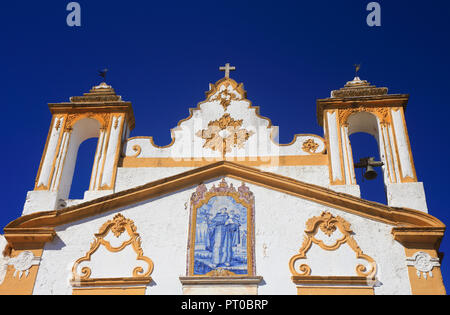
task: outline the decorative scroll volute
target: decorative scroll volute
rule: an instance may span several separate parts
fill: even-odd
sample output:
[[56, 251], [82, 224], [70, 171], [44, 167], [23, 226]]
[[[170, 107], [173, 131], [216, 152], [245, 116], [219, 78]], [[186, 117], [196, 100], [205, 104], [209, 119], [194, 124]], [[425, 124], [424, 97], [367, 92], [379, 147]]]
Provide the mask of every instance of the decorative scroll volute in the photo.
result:
[[[73, 278], [71, 282], [79, 282], [85, 280], [96, 280], [90, 278], [91, 274], [91, 269], [86, 266], [81, 268], [81, 274], [78, 274], [78, 268], [81, 263], [91, 261], [91, 256], [97, 251], [100, 246], [104, 246], [109, 251], [115, 253], [119, 252], [128, 246], [131, 246], [137, 255], [136, 260], [142, 261], [146, 263], [147, 267], [146, 271], [140, 266], [134, 268], [130, 274], [131, 278], [140, 278], [149, 277], [153, 270], [154, 266], [152, 260], [144, 255], [141, 246], [141, 240], [133, 221], [124, 217], [123, 215], [117, 214], [113, 219], [108, 221], [100, 228], [99, 233], [95, 234], [95, 239], [85, 256], [77, 260], [73, 266], [72, 271]], [[110, 232], [113, 233], [116, 238], [120, 237], [126, 231], [130, 238], [115, 248], [110, 242], [104, 239]]]
[[[377, 267], [375, 261], [369, 256], [364, 254], [352, 236], [351, 225], [341, 217], [335, 216], [328, 212], [323, 212], [320, 216], [311, 218], [306, 222], [305, 237], [298, 254], [292, 257], [289, 263], [290, 270], [293, 276], [311, 276], [311, 269], [309, 265], [303, 264], [299, 266], [299, 272], [295, 269], [295, 265], [298, 260], [306, 259], [307, 258], [306, 254], [314, 243], [324, 250], [329, 251], [334, 251], [340, 248], [343, 244], [347, 244], [356, 254], [356, 258], [366, 260], [370, 268], [368, 271], [365, 265], [359, 264], [356, 267], [356, 275], [370, 278], [374, 277], [377, 271]], [[333, 244], [326, 244], [321, 240], [316, 238], [316, 234], [319, 232], [319, 228], [326, 236], [331, 237], [337, 230], [343, 235], [339, 238], [335, 239]]]

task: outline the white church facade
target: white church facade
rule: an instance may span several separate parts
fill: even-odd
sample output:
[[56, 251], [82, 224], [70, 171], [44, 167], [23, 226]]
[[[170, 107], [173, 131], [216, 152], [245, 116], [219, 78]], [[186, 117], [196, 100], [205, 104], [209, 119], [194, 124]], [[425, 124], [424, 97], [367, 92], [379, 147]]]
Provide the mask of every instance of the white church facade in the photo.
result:
[[[0, 294], [68, 295], [73, 294], [186, 295], [219, 294], [242, 295], [288, 295], [327, 294], [374, 295], [446, 294], [440, 269], [441, 256], [439, 248], [446, 226], [428, 212], [423, 184], [417, 179], [405, 117], [408, 95], [388, 93], [387, 88], [378, 88], [356, 77], [341, 89], [332, 91], [330, 98], [317, 100], [317, 118], [324, 131], [323, 135], [297, 134], [290, 144], [280, 144], [277, 139], [278, 128], [249, 101], [244, 86], [230, 78], [229, 71], [234, 69], [226, 64], [225, 77], [210, 86], [205, 99], [171, 130], [173, 142], [163, 147], [155, 145], [152, 137], [128, 137], [136, 124], [131, 103], [123, 100], [109, 84], [102, 83], [81, 96], [71, 97], [69, 102], [49, 104], [52, 118], [34, 189], [27, 194], [22, 216], [6, 225], [1, 237]], [[376, 137], [387, 198], [387, 205], [360, 199], [349, 135], [363, 131]], [[98, 138], [89, 189], [82, 200], [69, 200], [79, 145], [89, 138]]]

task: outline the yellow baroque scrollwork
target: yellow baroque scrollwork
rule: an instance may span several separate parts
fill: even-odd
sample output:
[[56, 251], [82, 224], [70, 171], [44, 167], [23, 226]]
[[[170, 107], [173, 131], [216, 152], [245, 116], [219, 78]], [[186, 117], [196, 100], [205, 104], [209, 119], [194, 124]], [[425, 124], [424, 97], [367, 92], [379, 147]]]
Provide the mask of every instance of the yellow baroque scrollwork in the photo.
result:
[[102, 130], [106, 130], [108, 127], [109, 123], [111, 119], [111, 114], [107, 113], [86, 112], [88, 113], [84, 113], [80, 114], [79, 113], [73, 114], [68, 114], [67, 117], [65, 124], [64, 130], [67, 131], [71, 131], [76, 122], [84, 118], [89, 118], [97, 120], [100, 124]]
[[225, 112], [231, 104], [231, 101], [246, 99], [246, 91], [244, 90], [243, 83], [239, 84], [232, 79], [228, 78], [223, 78], [214, 84], [210, 84], [210, 90], [206, 94], [208, 101], [219, 101]]
[[142, 150], [142, 149], [140, 145], [134, 145], [132, 148], [132, 150], [136, 152], [132, 157], [136, 158], [137, 157], [141, 154]]
[[[198, 131], [195, 135], [205, 140], [204, 148], [208, 148], [214, 151], [222, 152], [223, 157], [227, 153], [232, 151], [232, 147], [242, 148], [246, 142], [255, 132], [241, 128], [243, 120], [235, 120], [228, 114], [224, 114], [220, 119], [209, 122], [207, 129]], [[225, 130], [225, 135], [221, 134]]]
[[310, 153], [316, 153], [317, 150], [319, 146], [314, 140], [315, 139], [309, 139], [304, 142], [303, 142], [302, 146], [302, 150], [305, 152]]
[[341, 125], [347, 125], [348, 123], [348, 119], [352, 114], [362, 112], [368, 112], [373, 114], [379, 118], [380, 124], [385, 125], [389, 124], [391, 123], [390, 112], [390, 108], [371, 107], [365, 106], [358, 106], [360, 107], [352, 108], [340, 109], [339, 112], [339, 121]]
[[[86, 255], [78, 259], [74, 264], [72, 268], [72, 284], [77, 285], [83, 285], [83, 282], [88, 282], [92, 285], [95, 285], [95, 280], [101, 281], [105, 279], [91, 279], [90, 277], [92, 272], [90, 268], [86, 266], [81, 268], [81, 274], [77, 273], [80, 263], [91, 261], [91, 256], [98, 250], [100, 246], [104, 246], [109, 251], [114, 253], [119, 252], [128, 246], [131, 246], [137, 255], [136, 260], [143, 261], [147, 264], [147, 269], [146, 271], [140, 266], [134, 268], [132, 272], [132, 277], [116, 279], [123, 282], [135, 279], [139, 282], [148, 283], [152, 280], [150, 276], [154, 267], [153, 261], [144, 255], [141, 246], [141, 240], [133, 221], [124, 217], [123, 215], [117, 214], [113, 219], [106, 222], [95, 235], [95, 239]], [[112, 232], [116, 238], [120, 237], [125, 231], [129, 235], [129, 239], [123, 242], [119, 246], [115, 247], [108, 241], [104, 239], [110, 232]], [[114, 278], [108, 278], [113, 282]]]
[[[298, 271], [296, 270], [295, 265], [298, 260], [307, 259], [306, 254], [314, 243], [327, 251], [334, 251], [340, 248], [341, 245], [346, 244], [356, 253], [356, 258], [366, 260], [370, 268], [368, 271], [365, 265], [359, 264], [356, 267], [356, 275], [362, 277], [373, 278], [376, 274], [377, 270], [377, 266], [373, 258], [363, 253], [363, 252], [355, 240], [351, 235], [352, 232], [350, 223], [349, 223], [339, 216], [334, 216], [329, 212], [324, 212], [319, 216], [311, 218], [306, 222], [305, 237], [302, 245], [297, 255], [295, 255], [290, 259], [289, 266], [291, 272], [294, 277], [311, 276], [311, 268], [306, 264], [302, 264], [298, 267]], [[338, 230], [343, 236], [335, 240], [333, 244], [327, 244], [315, 237], [319, 230], [329, 237]]]

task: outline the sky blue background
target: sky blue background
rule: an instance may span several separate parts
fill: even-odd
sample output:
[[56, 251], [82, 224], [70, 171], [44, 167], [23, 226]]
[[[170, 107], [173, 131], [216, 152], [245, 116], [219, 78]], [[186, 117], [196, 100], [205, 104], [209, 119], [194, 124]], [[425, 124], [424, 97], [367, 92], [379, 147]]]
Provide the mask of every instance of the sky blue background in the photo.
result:
[[[124, 99], [132, 102], [136, 119], [136, 127], [131, 136], [153, 136], [158, 146], [170, 143], [170, 129], [189, 114], [188, 109], [202, 100], [210, 82], [214, 82], [224, 76], [217, 68], [228, 61], [238, 68], [231, 76], [245, 85], [250, 100], [261, 109], [261, 114], [280, 127], [280, 141], [288, 144], [296, 133], [313, 133], [323, 136], [323, 131], [316, 121], [316, 99], [329, 97], [331, 90], [340, 88], [354, 76], [353, 64], [362, 63], [360, 77], [378, 86], [387, 86], [390, 92], [411, 94], [406, 117], [418, 178], [424, 182], [430, 212], [448, 225], [449, 142], [449, 59], [450, 1], [378, 1], [382, 8], [382, 27], [369, 28], [366, 23], [368, 0], [314, 1], [80, 1], [82, 9], [82, 27], [73, 29], [66, 25], [66, 6], [70, 1], [53, 1], [14, 1], [2, 2], [0, 13], [0, 81], [2, 113], [0, 131], [3, 139], [1, 160], [2, 170], [0, 227], [21, 215], [27, 191], [32, 190], [51, 119], [46, 103], [68, 101], [70, 96], [81, 95], [100, 82], [97, 70], [109, 67], [108, 81]], [[82, 145], [71, 197], [80, 197], [88, 186], [95, 142], [91, 140]], [[351, 138], [355, 158], [378, 155], [375, 141], [371, 136], [356, 135]], [[381, 177], [377, 181], [361, 183], [362, 197], [372, 200], [386, 202]], [[445, 257], [442, 268], [447, 286], [450, 274], [450, 264]], [[440, 249], [449, 252], [449, 236], [446, 236]]]

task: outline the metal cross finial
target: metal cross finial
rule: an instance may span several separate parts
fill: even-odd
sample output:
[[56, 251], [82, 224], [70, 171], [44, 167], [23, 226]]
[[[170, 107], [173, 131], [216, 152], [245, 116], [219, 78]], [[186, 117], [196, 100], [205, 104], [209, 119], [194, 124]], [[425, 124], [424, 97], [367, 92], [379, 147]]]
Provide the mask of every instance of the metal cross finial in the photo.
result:
[[226, 63], [226, 65], [222, 67], [219, 68], [220, 71], [225, 71], [225, 78], [229, 78], [230, 72], [231, 71], [237, 70], [236, 69], [236, 67], [232, 66], [231, 67], [229, 63]]

